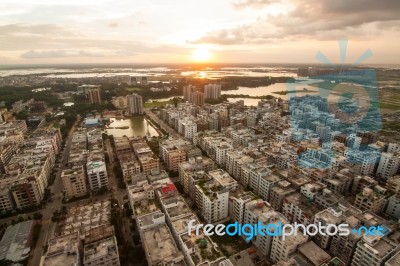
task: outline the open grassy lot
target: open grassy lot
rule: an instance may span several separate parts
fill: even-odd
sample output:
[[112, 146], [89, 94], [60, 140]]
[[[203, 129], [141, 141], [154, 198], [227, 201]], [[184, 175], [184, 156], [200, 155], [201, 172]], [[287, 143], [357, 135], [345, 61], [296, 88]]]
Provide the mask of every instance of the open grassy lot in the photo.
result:
[[173, 100], [165, 101], [157, 101], [153, 100], [152, 102], [146, 102], [144, 103], [144, 107], [147, 108], [160, 107], [167, 104], [173, 104]]

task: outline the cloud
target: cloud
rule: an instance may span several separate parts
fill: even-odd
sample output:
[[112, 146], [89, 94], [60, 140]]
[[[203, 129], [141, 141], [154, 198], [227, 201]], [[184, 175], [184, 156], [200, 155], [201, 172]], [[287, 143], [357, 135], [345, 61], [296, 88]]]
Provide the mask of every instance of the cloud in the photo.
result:
[[111, 22], [113, 23], [109, 23], [108, 26], [108, 27], [113, 28], [118, 28], [119, 26], [119, 24], [115, 22]]
[[[329, 0], [310, 0], [306, 1], [296, 0], [290, 0], [286, 3], [291, 7], [286, 13], [281, 13], [274, 15], [268, 14], [263, 17], [259, 17], [255, 22], [227, 29], [214, 30], [191, 42], [196, 43], [211, 43], [224, 45], [243, 44], [265, 43], [277, 40], [289, 40], [302, 39], [312, 37], [320, 40], [335, 39], [339, 36], [342, 38], [346, 36], [369, 37], [376, 37], [384, 33], [382, 29], [398, 30], [398, 26], [400, 19], [400, 1], [396, 0], [385, 0], [381, 1], [369, 0], [337, 0], [333, 1]], [[278, 2], [274, 0], [244, 0], [241, 2], [235, 2], [234, 7], [244, 7], [249, 6], [258, 8]]]
[[273, 4], [280, 1], [276, 0], [244, 0], [242, 1], [238, 1], [233, 3], [233, 6], [238, 9], [246, 8], [250, 7], [254, 8], [258, 8], [263, 7], [267, 5]]
[[41, 51], [31, 50], [29, 51], [21, 54], [21, 58], [29, 59], [40, 58], [54, 58], [75, 57], [101, 57], [106, 55], [99, 53], [94, 53], [90, 51], [81, 50], [79, 51], [58, 50], [43, 50]]

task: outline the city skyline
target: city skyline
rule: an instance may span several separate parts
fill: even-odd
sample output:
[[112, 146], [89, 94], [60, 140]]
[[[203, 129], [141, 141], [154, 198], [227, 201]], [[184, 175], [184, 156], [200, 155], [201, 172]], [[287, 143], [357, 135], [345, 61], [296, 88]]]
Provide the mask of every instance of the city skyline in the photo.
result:
[[399, 40], [400, 2], [392, 0], [378, 2], [369, 0], [345, 1], [310, 1], [306, 3], [296, 0], [247, 0], [205, 1], [201, 2], [176, 0], [172, 2], [152, 1], [120, 1], [116, 3], [104, 0], [98, 1], [93, 0], [60, 2], [56, 3], [46, 0], [31, 2], [24, 0], [11, 1], [5, 0], [0, 15], [0, 41], [0, 65], [15, 64], [93, 64], [116, 63], [126, 64], [159, 63], [318, 63], [314, 56], [319, 50], [335, 63], [340, 62], [337, 40], [345, 38], [349, 40], [349, 44], [346, 63], [353, 63], [366, 49], [371, 49], [374, 55], [364, 63], [369, 64], [395, 64], [399, 54], [396, 44]]

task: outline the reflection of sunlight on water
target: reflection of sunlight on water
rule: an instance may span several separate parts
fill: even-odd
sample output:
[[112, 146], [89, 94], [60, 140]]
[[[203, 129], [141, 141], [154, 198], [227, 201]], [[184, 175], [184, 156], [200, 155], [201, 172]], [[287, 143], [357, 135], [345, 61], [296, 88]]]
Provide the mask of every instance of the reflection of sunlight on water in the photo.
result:
[[206, 78], [207, 77], [207, 73], [203, 71], [198, 73], [199, 78]]
[[126, 129], [106, 129], [106, 133], [113, 136], [118, 137], [128, 136], [129, 137], [136, 137], [140, 136], [141, 137], [146, 136], [147, 132], [147, 128], [151, 136], [159, 136], [157, 132], [147, 121], [144, 117], [132, 117], [134, 118], [119, 119], [111, 118], [110, 121], [111, 122], [109, 126], [112, 127], [124, 127], [128, 126], [130, 128]]

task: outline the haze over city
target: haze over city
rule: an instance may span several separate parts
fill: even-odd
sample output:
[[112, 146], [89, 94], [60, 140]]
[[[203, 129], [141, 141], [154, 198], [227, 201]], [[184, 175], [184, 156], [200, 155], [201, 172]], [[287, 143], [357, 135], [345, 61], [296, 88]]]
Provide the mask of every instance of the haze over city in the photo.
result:
[[400, 0], [97, 0], [0, 0], [0, 266], [161, 266], [400, 266]]
[[366, 49], [372, 49], [373, 55], [365, 64], [396, 64], [400, 54], [398, 47], [399, 40], [400, 2], [395, 0], [376, 1], [372, 0], [305, 1], [295, 0], [224, 0], [218, 1], [208, 0], [202, 1], [184, 0], [162, 1], [151, 0], [130, 1], [82, 0], [60, 1], [40, 0], [36, 1], [22, 0], [2, 0], [1, 4], [0, 17], [0, 64], [27, 64], [132, 63], [314, 63], [316, 51], [321, 51], [334, 62], [341, 62], [336, 41], [345, 38], [350, 41], [346, 63], [353, 63]]

